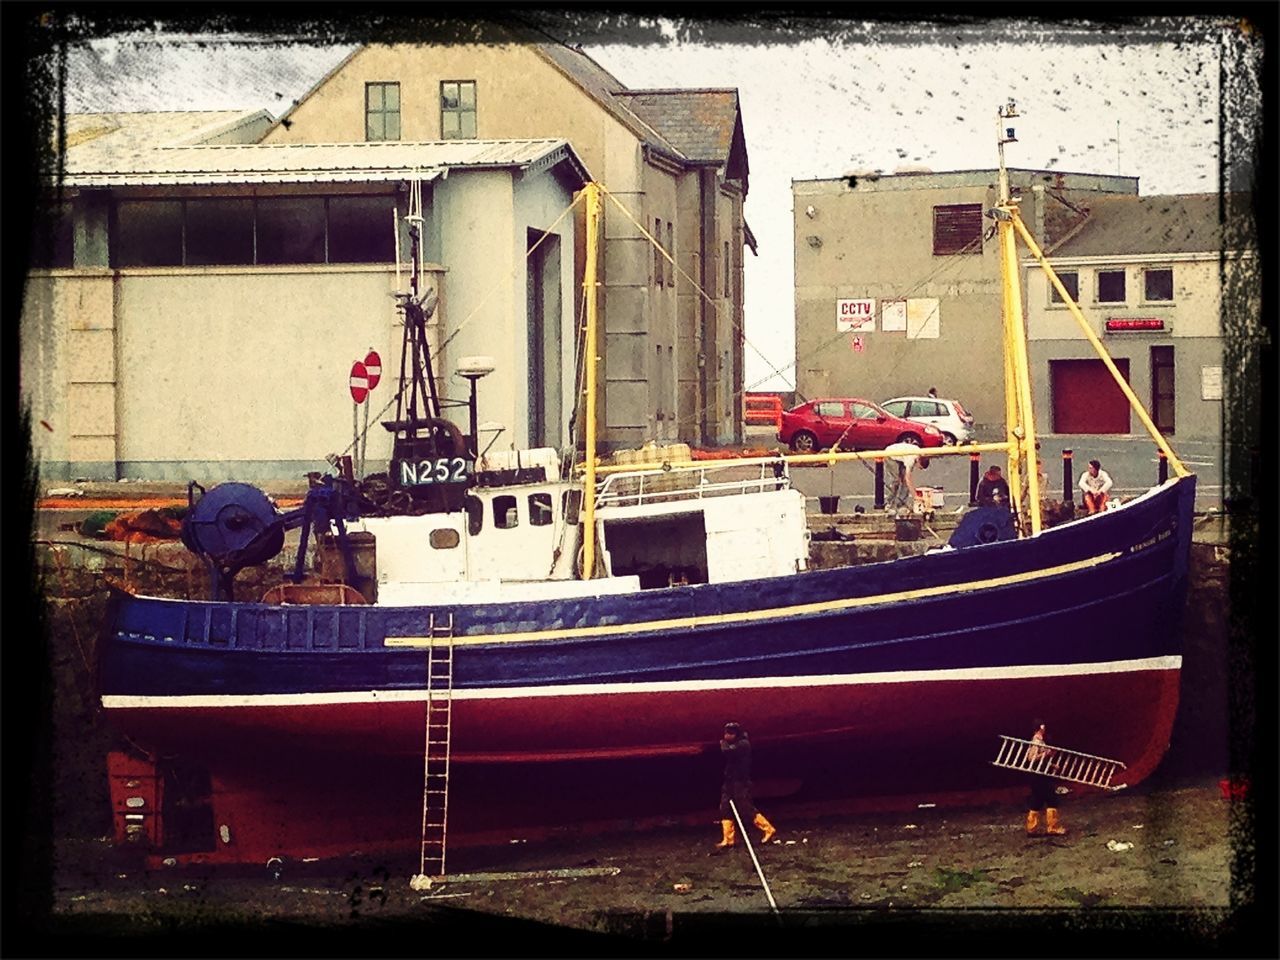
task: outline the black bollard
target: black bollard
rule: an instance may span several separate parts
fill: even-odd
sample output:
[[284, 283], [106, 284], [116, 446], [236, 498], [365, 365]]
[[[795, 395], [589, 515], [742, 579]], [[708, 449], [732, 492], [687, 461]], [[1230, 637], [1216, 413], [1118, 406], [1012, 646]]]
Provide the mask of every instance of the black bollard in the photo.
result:
[[970, 454], [970, 485], [969, 506], [972, 507], [977, 506], [976, 493], [979, 481], [980, 459], [980, 454]]
[[1063, 463], [1063, 501], [1071, 513], [1074, 513], [1074, 506], [1073, 469], [1072, 465], [1073, 453], [1072, 449], [1064, 449], [1062, 453]]
[[1168, 480], [1168, 457], [1163, 449], [1158, 448], [1158, 483], [1162, 485]]
[[875, 463], [874, 494], [874, 509], [881, 510], [885, 508], [884, 489], [884, 467], [882, 458], [876, 458]]

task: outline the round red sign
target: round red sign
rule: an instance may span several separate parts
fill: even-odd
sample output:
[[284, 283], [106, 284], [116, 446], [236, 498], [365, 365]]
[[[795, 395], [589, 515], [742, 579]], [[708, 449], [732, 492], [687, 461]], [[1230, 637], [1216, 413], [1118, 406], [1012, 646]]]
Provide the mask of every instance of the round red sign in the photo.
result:
[[352, 366], [349, 381], [350, 391], [353, 401], [358, 404], [363, 403], [368, 395], [370, 383], [365, 364], [357, 360]]
[[382, 370], [380, 356], [376, 351], [371, 350], [363, 360], [366, 370], [369, 390], [374, 389], [379, 383]]

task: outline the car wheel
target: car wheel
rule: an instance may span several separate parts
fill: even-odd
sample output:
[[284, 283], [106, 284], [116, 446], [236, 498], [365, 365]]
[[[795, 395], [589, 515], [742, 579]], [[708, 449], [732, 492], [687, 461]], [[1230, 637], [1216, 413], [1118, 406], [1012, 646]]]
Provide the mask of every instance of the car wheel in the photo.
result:
[[817, 451], [817, 438], [813, 433], [806, 431], [799, 431], [793, 436], [790, 446], [793, 451], [799, 453], [808, 453]]
[[942, 437], [945, 446], [955, 446], [957, 443], [957, 438], [952, 434], [948, 432], [943, 432]]
[[920, 437], [915, 434], [909, 433], [905, 433], [898, 437], [896, 442], [912, 444], [916, 446], [921, 446], [922, 442]]

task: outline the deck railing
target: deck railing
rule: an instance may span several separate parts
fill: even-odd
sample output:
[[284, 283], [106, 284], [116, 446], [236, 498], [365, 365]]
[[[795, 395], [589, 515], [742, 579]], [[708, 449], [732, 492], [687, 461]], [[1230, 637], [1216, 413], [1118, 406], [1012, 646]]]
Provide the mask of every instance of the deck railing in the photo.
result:
[[597, 485], [597, 508], [618, 507], [701, 499], [709, 497], [768, 492], [790, 488], [790, 479], [785, 460], [744, 464], [729, 462], [713, 462], [704, 466], [673, 468], [668, 470], [627, 472], [610, 474]]

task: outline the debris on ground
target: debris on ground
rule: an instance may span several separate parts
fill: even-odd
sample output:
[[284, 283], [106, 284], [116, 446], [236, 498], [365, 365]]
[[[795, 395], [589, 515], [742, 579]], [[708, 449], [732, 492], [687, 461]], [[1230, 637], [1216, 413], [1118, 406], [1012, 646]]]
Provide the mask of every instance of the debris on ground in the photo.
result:
[[1109, 840], [1107, 844], [1106, 843], [1107, 848], [1113, 852], [1122, 852], [1133, 848], [1134, 844], [1131, 842], [1125, 842], [1113, 840]]
[[176, 508], [162, 508], [158, 509], [148, 509], [118, 514], [104, 526], [103, 532], [108, 539], [137, 543], [161, 542], [179, 539], [181, 535], [181, 521]]

